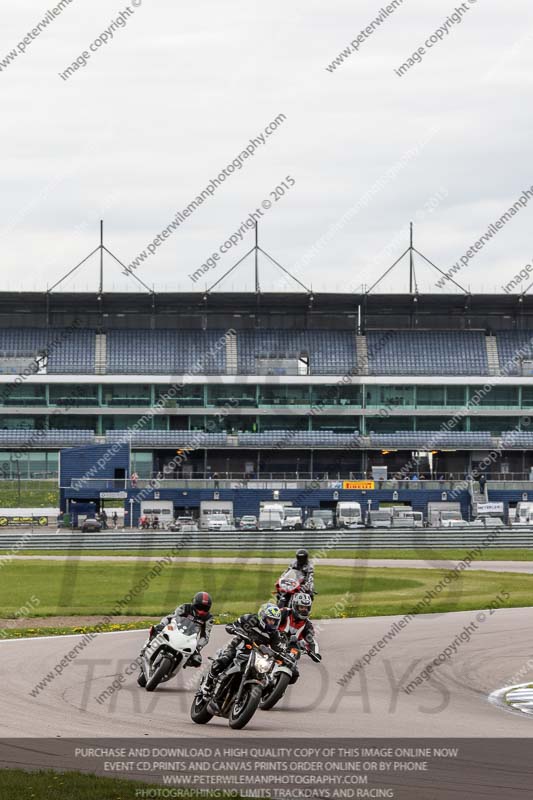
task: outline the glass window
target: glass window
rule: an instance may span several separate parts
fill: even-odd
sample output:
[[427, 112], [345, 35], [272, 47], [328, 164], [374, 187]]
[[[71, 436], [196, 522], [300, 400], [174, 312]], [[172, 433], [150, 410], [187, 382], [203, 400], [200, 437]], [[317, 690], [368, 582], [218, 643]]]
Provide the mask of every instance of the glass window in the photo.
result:
[[75, 415], [71, 415], [59, 413], [53, 413], [48, 416], [47, 421], [48, 427], [51, 429], [61, 429], [90, 430], [95, 431], [97, 428], [97, 416]]
[[445, 407], [445, 387], [439, 386], [416, 386], [416, 401], [417, 407]]
[[268, 406], [275, 405], [287, 405], [287, 386], [270, 386], [266, 385], [260, 387], [260, 404]]
[[454, 407], [461, 407], [465, 405], [465, 398], [466, 386], [446, 386], [446, 405]]
[[111, 385], [113, 386], [104, 385], [102, 389], [103, 399], [104, 405], [111, 406], [129, 407], [136, 406], [149, 406], [151, 402], [151, 390], [150, 385], [125, 385]]
[[7, 406], [25, 406], [46, 405], [46, 387], [43, 385], [38, 385], [27, 383], [23, 383], [19, 385], [8, 384], [2, 387], [0, 391], [0, 404]]
[[171, 408], [182, 407], [204, 407], [204, 385], [185, 385], [183, 386], [156, 386], [155, 389], [156, 402], [163, 395], [172, 389], [171, 397], [164, 401], [165, 407]]
[[361, 402], [362, 394], [360, 386], [346, 385], [335, 385], [329, 386], [313, 386], [311, 392], [312, 402], [325, 405], [340, 406], [354, 406], [361, 407]]
[[308, 428], [309, 419], [305, 416], [290, 416], [276, 415], [271, 417], [269, 416], [260, 417], [259, 419], [260, 431], [279, 430], [301, 430], [306, 431]]
[[349, 415], [343, 416], [330, 416], [321, 415], [312, 418], [312, 431], [332, 431], [336, 433], [351, 433], [360, 430], [360, 418]]
[[518, 408], [518, 387], [514, 386], [494, 386], [487, 392], [481, 387], [469, 387], [469, 398], [480, 397], [479, 405], [486, 407], [495, 407]]
[[[445, 414], [441, 416], [417, 416], [415, 420], [417, 431], [435, 431], [446, 430], [441, 427], [451, 420], [453, 416], [452, 414]], [[464, 431], [465, 427], [465, 422], [464, 418], [457, 418], [454, 420], [453, 431]]]
[[375, 407], [383, 408], [408, 407], [414, 407], [414, 386], [377, 386], [366, 386], [366, 406], [370, 408]]
[[0, 418], [0, 429], [17, 430], [30, 430], [38, 428], [45, 428], [45, 417], [24, 417], [17, 415], [7, 416]]
[[396, 417], [391, 415], [386, 417], [377, 416], [377, 417], [366, 416], [366, 427], [367, 433], [373, 432], [380, 433], [392, 433], [402, 431], [413, 431], [413, 417], [409, 416]]
[[514, 428], [518, 428], [519, 418], [515, 417], [470, 417], [470, 431], [488, 431], [494, 435], [498, 435], [504, 432], [512, 430]]
[[76, 384], [78, 385], [50, 385], [49, 390], [49, 399], [50, 405], [57, 406], [66, 406], [70, 407], [77, 406], [98, 406], [98, 387], [94, 385]]
[[522, 408], [533, 408], [533, 386], [522, 386]]
[[148, 478], [152, 477], [152, 465], [153, 457], [151, 452], [143, 451], [132, 451], [132, 471], [136, 473], [141, 478]]
[[[108, 430], [125, 430], [137, 422], [139, 417], [131, 415], [115, 415], [107, 414], [102, 416], [102, 427], [104, 432]], [[144, 431], [151, 430], [151, 424], [149, 421], [147, 424], [139, 428], [139, 430]]]
[[226, 406], [230, 408], [247, 407], [256, 406], [256, 389], [255, 385], [224, 385], [208, 386], [207, 391], [207, 406]]

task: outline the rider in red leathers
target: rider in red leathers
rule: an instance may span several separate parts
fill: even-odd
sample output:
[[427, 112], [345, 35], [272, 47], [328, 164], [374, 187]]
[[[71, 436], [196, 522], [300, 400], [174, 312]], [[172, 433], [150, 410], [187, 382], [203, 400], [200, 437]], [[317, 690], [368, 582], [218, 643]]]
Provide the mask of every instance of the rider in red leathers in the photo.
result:
[[[322, 657], [320, 652], [313, 625], [309, 617], [312, 606], [312, 599], [308, 594], [301, 592], [294, 596], [292, 608], [282, 608], [281, 613], [281, 619], [278, 632], [285, 635], [289, 641], [297, 642], [313, 661], [320, 662]], [[299, 670], [295, 663], [291, 685], [299, 679]]]

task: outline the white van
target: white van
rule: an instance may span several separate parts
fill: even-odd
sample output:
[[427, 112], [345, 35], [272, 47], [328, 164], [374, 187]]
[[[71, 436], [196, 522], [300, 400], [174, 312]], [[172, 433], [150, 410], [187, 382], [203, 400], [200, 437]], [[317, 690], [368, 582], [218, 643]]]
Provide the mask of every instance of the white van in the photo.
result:
[[303, 525], [303, 513], [302, 508], [289, 506], [285, 506], [283, 512], [282, 526], [284, 530], [291, 530], [302, 529]]
[[278, 508], [272, 508], [265, 507], [260, 510], [258, 525], [258, 530], [272, 530], [281, 531], [283, 527], [283, 511]]
[[337, 527], [341, 528], [358, 525], [362, 525], [362, 512], [360, 503], [351, 501], [349, 502], [338, 502], [336, 509], [336, 517]]

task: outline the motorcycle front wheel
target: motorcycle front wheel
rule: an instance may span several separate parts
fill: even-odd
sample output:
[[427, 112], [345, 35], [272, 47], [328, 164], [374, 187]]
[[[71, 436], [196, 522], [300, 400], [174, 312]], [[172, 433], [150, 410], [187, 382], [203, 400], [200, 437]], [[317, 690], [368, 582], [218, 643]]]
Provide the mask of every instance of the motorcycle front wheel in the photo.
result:
[[193, 701], [190, 714], [193, 721], [198, 724], [207, 724], [212, 718], [214, 715], [207, 711], [207, 707], [211, 699], [206, 699], [201, 693], [200, 695], [196, 695]]
[[163, 656], [158, 666], [152, 676], [146, 681], [146, 691], [154, 691], [170, 670], [172, 666], [172, 659], [168, 656]]
[[137, 682], [140, 687], [145, 688], [146, 686], [147, 681], [143, 671], [141, 670], [137, 678]]
[[242, 729], [250, 720], [259, 706], [263, 689], [260, 685], [255, 684], [248, 687], [244, 690], [238, 703], [234, 703], [231, 708], [229, 716], [229, 726], [233, 729]]
[[277, 679], [273, 684], [271, 688], [262, 694], [261, 700], [259, 704], [260, 709], [265, 710], [270, 710], [276, 705], [283, 696], [291, 680], [291, 676], [284, 672], [278, 674]]

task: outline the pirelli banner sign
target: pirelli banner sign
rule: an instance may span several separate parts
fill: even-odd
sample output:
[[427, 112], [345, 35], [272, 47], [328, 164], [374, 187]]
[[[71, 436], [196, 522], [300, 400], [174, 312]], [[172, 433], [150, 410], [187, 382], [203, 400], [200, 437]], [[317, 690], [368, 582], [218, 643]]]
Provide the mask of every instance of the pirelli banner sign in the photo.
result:
[[357, 481], [343, 481], [342, 489], [353, 490], [373, 490], [375, 487], [375, 482], [372, 480], [361, 480]]

